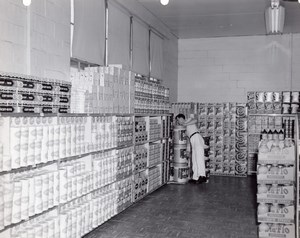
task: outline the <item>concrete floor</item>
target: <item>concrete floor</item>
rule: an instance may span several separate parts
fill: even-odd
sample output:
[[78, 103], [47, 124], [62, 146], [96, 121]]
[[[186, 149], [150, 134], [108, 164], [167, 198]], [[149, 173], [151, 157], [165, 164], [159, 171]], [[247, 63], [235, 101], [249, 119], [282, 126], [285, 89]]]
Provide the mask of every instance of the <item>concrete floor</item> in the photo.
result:
[[257, 238], [256, 211], [256, 181], [254, 177], [241, 178], [227, 177], [217, 177], [215, 176], [210, 178], [210, 182], [207, 184], [166, 185], [141, 200], [85, 236], [85, 238], [172, 238], [176, 237], [181, 238]]

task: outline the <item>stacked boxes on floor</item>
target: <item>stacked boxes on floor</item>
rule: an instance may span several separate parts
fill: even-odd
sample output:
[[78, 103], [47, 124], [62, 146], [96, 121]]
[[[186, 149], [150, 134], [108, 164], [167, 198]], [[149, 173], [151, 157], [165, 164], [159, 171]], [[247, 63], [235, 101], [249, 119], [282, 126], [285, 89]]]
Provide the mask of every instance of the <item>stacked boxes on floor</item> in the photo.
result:
[[171, 120], [171, 116], [163, 116], [162, 119], [162, 147], [161, 154], [162, 152], [161, 158], [162, 156], [162, 182], [163, 184], [167, 182], [169, 180], [169, 176], [170, 156], [170, 152], [172, 140]]
[[257, 192], [258, 211], [259, 233], [259, 238], [275, 237], [295, 238], [295, 196], [294, 192], [295, 182], [295, 169], [296, 161], [295, 146], [292, 138], [284, 135], [283, 130], [279, 133], [271, 133], [269, 131], [262, 134], [262, 139], [260, 142], [258, 152], [257, 181], [258, 185]]
[[[247, 151], [247, 127], [245, 128], [247, 124], [247, 112], [246, 104], [226, 103], [174, 103], [172, 106], [172, 111], [176, 116], [179, 112], [183, 114], [187, 117], [195, 117], [198, 121], [198, 128], [201, 135], [210, 137], [210, 171], [212, 175], [242, 176], [246, 176], [247, 160], [247, 153], [244, 152]], [[237, 135], [238, 140], [235, 139]]]
[[[244, 138], [244, 127], [238, 125], [237, 123], [247, 123], [246, 112], [246, 106], [242, 104], [238, 104], [239, 108], [236, 103], [224, 103], [208, 104], [200, 103], [198, 106], [198, 127], [202, 136], [210, 136], [210, 165], [211, 169], [210, 171], [212, 175], [244, 176], [246, 175], [244, 171], [246, 165], [244, 161], [242, 162], [241, 156], [238, 156], [241, 152], [246, 149], [245, 144], [246, 142]], [[237, 114], [237, 107], [239, 114]], [[245, 116], [241, 113], [244, 112]]]
[[128, 70], [113, 66], [104, 67], [89, 67], [79, 71], [71, 73], [72, 91], [71, 112], [78, 113], [134, 113], [134, 98], [135, 86], [134, 73]]
[[247, 114], [247, 109], [246, 104], [237, 104], [236, 107], [236, 118], [237, 116], [236, 123], [236, 152], [235, 171], [236, 175], [240, 175], [245, 176], [247, 175], [247, 159], [248, 143], [247, 138], [248, 140], [247, 130], [248, 126], [247, 125], [248, 121]]
[[5, 73], [0, 73], [0, 112], [36, 113], [66, 113], [70, 112], [71, 88], [71, 84], [68, 82], [57, 80], [36, 77], [24, 75]]

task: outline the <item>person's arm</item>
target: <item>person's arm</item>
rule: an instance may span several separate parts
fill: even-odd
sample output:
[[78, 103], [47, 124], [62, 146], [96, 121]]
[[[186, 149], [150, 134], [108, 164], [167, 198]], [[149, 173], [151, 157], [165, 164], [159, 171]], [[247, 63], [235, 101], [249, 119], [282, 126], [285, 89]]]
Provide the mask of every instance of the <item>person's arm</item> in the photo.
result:
[[186, 120], [183, 124], [185, 126], [192, 125], [197, 123], [197, 120], [195, 119], [190, 118]]

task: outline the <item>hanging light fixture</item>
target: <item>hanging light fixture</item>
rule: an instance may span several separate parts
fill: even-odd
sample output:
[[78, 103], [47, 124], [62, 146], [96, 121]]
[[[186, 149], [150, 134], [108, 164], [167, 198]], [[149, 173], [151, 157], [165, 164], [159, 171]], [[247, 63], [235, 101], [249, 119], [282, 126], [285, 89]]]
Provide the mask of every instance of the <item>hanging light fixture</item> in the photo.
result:
[[284, 7], [280, 5], [280, 0], [271, 0], [271, 6], [266, 9], [265, 12], [265, 18], [266, 28], [267, 34], [279, 34], [283, 33], [284, 22], [285, 18], [285, 9]]
[[31, 0], [23, 0], [23, 5], [25, 5], [27, 7], [31, 5]]
[[[170, 0], [160, 0], [160, 3], [165, 6], [166, 5], [168, 5], [169, 1]], [[300, 0], [299, 0], [299, 1], [300, 1]]]

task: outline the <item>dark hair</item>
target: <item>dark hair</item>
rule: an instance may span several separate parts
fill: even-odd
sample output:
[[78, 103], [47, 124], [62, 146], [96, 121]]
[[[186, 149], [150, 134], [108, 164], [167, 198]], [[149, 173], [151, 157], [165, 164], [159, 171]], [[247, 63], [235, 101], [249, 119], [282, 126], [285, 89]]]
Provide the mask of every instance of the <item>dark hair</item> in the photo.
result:
[[183, 114], [179, 114], [174, 118], [176, 119], [183, 118], [185, 121], [185, 115]]

